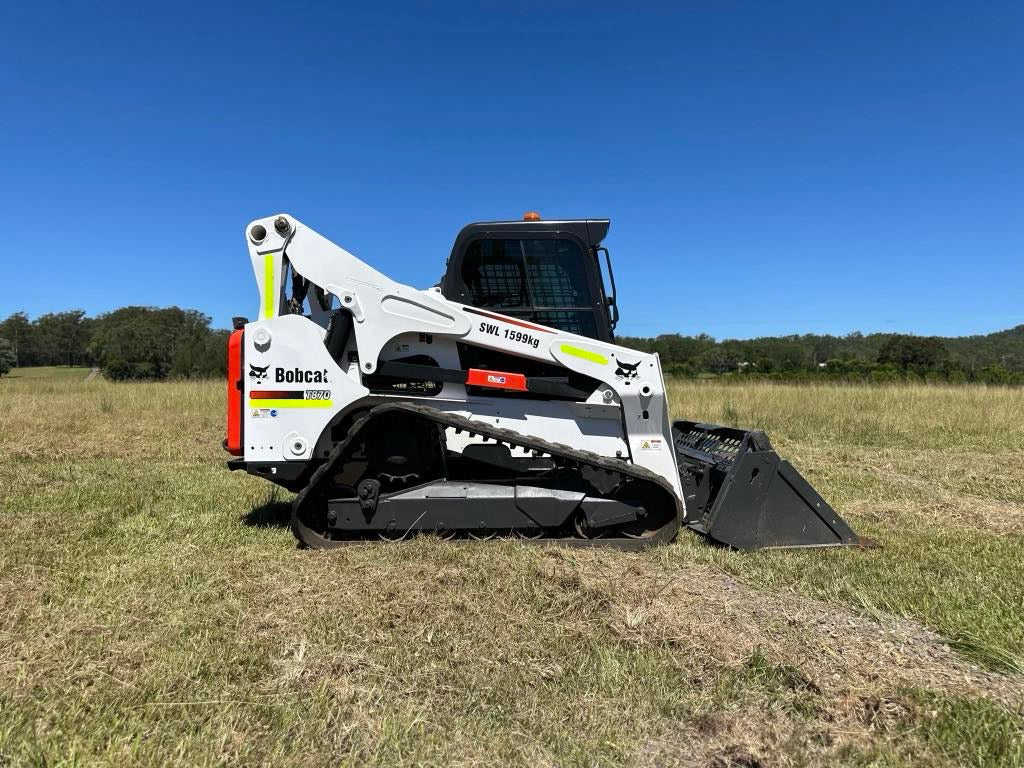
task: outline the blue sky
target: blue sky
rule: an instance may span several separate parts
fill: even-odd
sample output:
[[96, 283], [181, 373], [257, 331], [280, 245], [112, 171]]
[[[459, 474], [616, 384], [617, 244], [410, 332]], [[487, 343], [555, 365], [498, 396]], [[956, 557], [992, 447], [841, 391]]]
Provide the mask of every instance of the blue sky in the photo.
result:
[[6, 242], [0, 316], [80, 307], [93, 314], [130, 303], [198, 308], [226, 328], [232, 315], [255, 315], [257, 299], [242, 234], [250, 219], [286, 210], [402, 283], [426, 287], [438, 279], [457, 230], [468, 221], [517, 217], [530, 208], [550, 217], [608, 217], [622, 312], [621, 333], [707, 332], [717, 337], [874, 330], [956, 335], [991, 331], [1024, 323], [1024, 4], [1017, 2], [386, 3], [106, 3], [8, 3], [0, 59], [0, 190]]

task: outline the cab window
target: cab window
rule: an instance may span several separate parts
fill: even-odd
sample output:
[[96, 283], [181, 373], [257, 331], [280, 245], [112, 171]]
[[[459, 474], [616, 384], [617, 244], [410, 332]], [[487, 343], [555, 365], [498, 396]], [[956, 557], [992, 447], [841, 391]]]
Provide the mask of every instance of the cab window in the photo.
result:
[[593, 300], [588, 282], [585, 257], [580, 245], [572, 239], [541, 238], [537, 239], [478, 239], [469, 244], [462, 262], [461, 277], [473, 306], [495, 309], [509, 315], [595, 339], [598, 331]]

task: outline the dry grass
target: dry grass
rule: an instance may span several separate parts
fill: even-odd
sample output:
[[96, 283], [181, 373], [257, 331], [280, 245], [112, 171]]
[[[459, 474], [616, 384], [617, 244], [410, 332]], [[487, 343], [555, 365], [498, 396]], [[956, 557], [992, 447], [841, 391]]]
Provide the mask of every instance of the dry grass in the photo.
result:
[[744, 387], [673, 383], [676, 414], [761, 427], [859, 530], [883, 542], [882, 551], [741, 554], [713, 548], [686, 534], [674, 545], [643, 555], [530, 548], [512, 543], [465, 546], [427, 539], [396, 546], [364, 546], [329, 555], [296, 550], [266, 483], [223, 470], [221, 384], [124, 385], [28, 377], [0, 381], [5, 408], [0, 415], [0, 764], [241, 764], [796, 765], [861, 764], [1004, 765], [1024, 762], [1024, 588], [1019, 577], [1024, 475], [1016, 464], [1024, 448], [1024, 404], [1018, 391], [992, 389]]

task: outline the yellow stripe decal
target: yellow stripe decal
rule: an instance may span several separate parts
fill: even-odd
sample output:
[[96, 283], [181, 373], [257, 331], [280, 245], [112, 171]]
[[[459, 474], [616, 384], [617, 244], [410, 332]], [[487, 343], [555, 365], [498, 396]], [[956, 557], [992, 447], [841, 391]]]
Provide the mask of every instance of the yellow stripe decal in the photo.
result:
[[264, 314], [265, 318], [270, 318], [274, 316], [275, 312], [275, 304], [274, 299], [277, 294], [276, 286], [274, 280], [274, 255], [269, 253], [265, 255], [264, 273]]
[[328, 408], [332, 406], [332, 400], [267, 399], [250, 399], [249, 402], [251, 408]]
[[608, 364], [608, 359], [600, 354], [587, 350], [564, 344], [560, 348], [561, 352], [576, 357], [592, 362], [603, 365]]

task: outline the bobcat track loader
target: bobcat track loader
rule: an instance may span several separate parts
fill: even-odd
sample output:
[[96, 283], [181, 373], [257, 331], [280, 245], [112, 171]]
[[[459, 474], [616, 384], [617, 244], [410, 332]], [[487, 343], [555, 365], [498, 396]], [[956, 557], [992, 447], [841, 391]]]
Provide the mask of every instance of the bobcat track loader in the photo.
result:
[[466, 538], [520, 537], [580, 546], [603, 545], [637, 548], [670, 541], [684, 524], [721, 544], [743, 549], [859, 545], [859, 538], [788, 462], [781, 460], [763, 433], [670, 418], [659, 357], [614, 345], [613, 332], [618, 316], [610, 257], [602, 244], [609, 220], [543, 220], [531, 213], [524, 220], [470, 224], [458, 235], [440, 285], [423, 291], [397, 283], [287, 214], [254, 220], [244, 231], [260, 297], [258, 320], [237, 319], [229, 343], [227, 450], [236, 457], [227, 464], [296, 492], [290, 525], [303, 546], [330, 548], [368, 539], [400, 539], [423, 532]]

